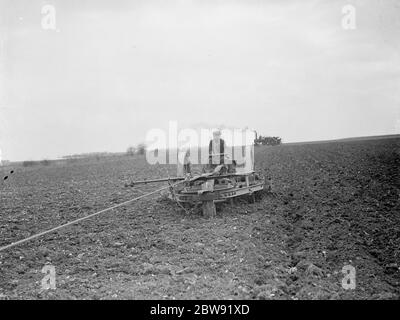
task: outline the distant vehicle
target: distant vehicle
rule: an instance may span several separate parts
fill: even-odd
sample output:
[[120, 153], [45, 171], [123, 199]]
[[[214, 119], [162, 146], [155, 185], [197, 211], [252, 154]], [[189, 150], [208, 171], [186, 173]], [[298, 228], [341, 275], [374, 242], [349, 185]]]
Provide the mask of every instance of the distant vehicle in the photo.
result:
[[264, 137], [260, 135], [260, 136], [255, 139], [254, 142], [254, 143], [256, 146], [261, 145], [272, 145], [270, 146], [280, 145], [281, 143], [282, 142], [280, 137]]

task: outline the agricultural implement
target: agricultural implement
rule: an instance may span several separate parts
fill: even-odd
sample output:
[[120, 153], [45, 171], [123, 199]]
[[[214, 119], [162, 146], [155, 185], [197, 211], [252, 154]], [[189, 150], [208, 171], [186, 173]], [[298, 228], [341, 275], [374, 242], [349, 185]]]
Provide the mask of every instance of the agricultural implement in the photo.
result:
[[[183, 176], [165, 178], [149, 180], [134, 181], [126, 185], [131, 187], [143, 184], [166, 182], [170, 183], [169, 194], [169, 199], [176, 201], [181, 206], [196, 206], [201, 205], [203, 215], [207, 217], [216, 217], [216, 203], [229, 201], [232, 203], [234, 198], [246, 196], [251, 197], [254, 202], [256, 194], [261, 192], [264, 189], [265, 181], [263, 177], [254, 171], [254, 158], [252, 155], [249, 159], [245, 159], [239, 167], [234, 159], [230, 164], [222, 164], [216, 165], [208, 164], [203, 167], [203, 173], [194, 175], [186, 171]], [[223, 156], [228, 156], [225, 154], [217, 154], [218, 157]]]

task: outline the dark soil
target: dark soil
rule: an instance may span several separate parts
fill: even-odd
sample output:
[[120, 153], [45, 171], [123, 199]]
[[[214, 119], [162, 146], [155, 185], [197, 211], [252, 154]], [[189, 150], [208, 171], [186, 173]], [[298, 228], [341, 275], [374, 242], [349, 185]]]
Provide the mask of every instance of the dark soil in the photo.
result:
[[[218, 210], [219, 217], [212, 220], [204, 219], [196, 211], [188, 213], [162, 195], [156, 195], [100, 215], [0, 253], [0, 299], [246, 299], [398, 299], [400, 292], [400, 210], [399, 139], [374, 140], [274, 146], [256, 148], [256, 167], [266, 176], [270, 188], [256, 204], [240, 198], [233, 205], [225, 204]], [[175, 174], [173, 167], [149, 166], [144, 159], [122, 156], [30, 167], [17, 167], [0, 186], [0, 246], [111, 206], [161, 186], [147, 185], [139, 189], [126, 188], [123, 184], [131, 179], [156, 178]], [[41, 271], [46, 264], [54, 265], [56, 272], [56, 290], [43, 290], [41, 284], [44, 275]], [[342, 286], [342, 267], [352, 265], [356, 271], [356, 289], [347, 291]]]

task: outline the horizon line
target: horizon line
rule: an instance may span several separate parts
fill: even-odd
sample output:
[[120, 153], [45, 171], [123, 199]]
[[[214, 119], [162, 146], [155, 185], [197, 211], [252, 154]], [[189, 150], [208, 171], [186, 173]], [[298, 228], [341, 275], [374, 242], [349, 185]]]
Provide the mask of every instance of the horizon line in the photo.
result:
[[[360, 136], [356, 136], [343, 138], [316, 140], [296, 141], [286, 142], [282, 139], [281, 145], [302, 144], [322, 143], [337, 142], [348, 142], [362, 140], [374, 139], [393, 138], [400, 138], [400, 133], [398, 134], [384, 134], [380, 135]], [[26, 161], [41, 161], [46, 160], [51, 161], [64, 160], [65, 157], [77, 156], [103, 154], [116, 155], [121, 154], [125, 154], [126, 151], [115, 152], [103, 151], [97, 151], [99, 152], [78, 153], [69, 155], [65, 155], [54, 158], [48, 158], [44, 157], [39, 159], [31, 159], [15, 160], [11, 160], [5, 159], [0, 162], [0, 167], [4, 165], [1, 163], [5, 161], [9, 164], [14, 163], [18, 163]]]

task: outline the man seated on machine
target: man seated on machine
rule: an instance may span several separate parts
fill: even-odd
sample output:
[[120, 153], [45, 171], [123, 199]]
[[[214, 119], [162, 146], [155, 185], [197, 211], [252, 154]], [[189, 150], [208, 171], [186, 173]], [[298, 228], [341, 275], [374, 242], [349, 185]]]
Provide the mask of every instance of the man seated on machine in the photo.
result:
[[[229, 155], [226, 152], [228, 149], [225, 142], [221, 137], [221, 131], [218, 129], [213, 132], [213, 139], [210, 140], [209, 145], [209, 160], [208, 169], [213, 171], [217, 169], [218, 171], [222, 169], [225, 172], [220, 172], [222, 173], [231, 172], [235, 172], [234, 167], [235, 169], [235, 161], [225, 161], [229, 159]], [[232, 163], [225, 163], [230, 162]]]

